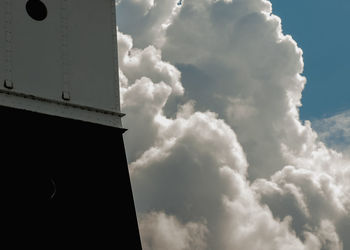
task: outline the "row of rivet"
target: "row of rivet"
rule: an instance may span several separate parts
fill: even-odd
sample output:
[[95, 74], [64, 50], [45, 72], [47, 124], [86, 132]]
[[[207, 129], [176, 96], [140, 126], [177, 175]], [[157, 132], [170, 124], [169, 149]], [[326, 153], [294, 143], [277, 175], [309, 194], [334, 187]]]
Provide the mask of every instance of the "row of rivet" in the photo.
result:
[[63, 84], [62, 99], [66, 100], [66, 101], [70, 100], [71, 96], [70, 95], [70, 70], [68, 41], [69, 27], [68, 21], [69, 19], [68, 13], [69, 7], [69, 0], [62, 0], [61, 3], [61, 51], [62, 58], [61, 59], [62, 63], [63, 77]]
[[120, 106], [119, 97], [120, 93], [119, 92], [119, 75], [118, 56], [117, 37], [117, 32], [116, 13], [116, 2], [115, 0], [111, 0], [112, 8], [111, 6], [112, 12], [112, 18], [111, 16], [113, 35], [113, 39], [114, 45], [113, 43], [114, 51], [114, 62], [115, 76], [114, 74], [115, 79], [114, 80], [115, 84], [114, 88], [115, 90], [116, 100], [118, 100], [115, 105], [117, 110], [120, 110]]
[[5, 3], [5, 9], [4, 7], [5, 15], [5, 20], [4, 25], [5, 25], [4, 29], [5, 29], [5, 53], [4, 60], [5, 58], [4, 67], [4, 76], [5, 74], [4, 86], [9, 89], [13, 89], [12, 72], [12, 1], [10, 0], [6, 0]]

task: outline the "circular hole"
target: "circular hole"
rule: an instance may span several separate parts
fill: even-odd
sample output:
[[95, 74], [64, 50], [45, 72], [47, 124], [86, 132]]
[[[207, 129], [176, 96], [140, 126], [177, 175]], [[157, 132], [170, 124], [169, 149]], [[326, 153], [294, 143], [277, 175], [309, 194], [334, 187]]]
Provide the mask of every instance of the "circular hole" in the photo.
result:
[[45, 19], [47, 16], [47, 9], [45, 4], [39, 0], [29, 0], [26, 4], [26, 10], [29, 16], [35, 20], [37, 21], [41, 21]]

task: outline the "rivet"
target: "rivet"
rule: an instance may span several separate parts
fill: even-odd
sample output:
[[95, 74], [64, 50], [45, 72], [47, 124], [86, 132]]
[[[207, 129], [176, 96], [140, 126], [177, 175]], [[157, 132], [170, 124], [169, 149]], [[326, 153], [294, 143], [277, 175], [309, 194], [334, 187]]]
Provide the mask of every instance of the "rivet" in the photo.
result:
[[62, 99], [66, 101], [69, 101], [70, 99], [70, 93], [66, 91], [63, 91], [62, 94]]
[[4, 83], [4, 87], [8, 89], [13, 89], [14, 85], [13, 87], [13, 82], [9, 80], [5, 80]]

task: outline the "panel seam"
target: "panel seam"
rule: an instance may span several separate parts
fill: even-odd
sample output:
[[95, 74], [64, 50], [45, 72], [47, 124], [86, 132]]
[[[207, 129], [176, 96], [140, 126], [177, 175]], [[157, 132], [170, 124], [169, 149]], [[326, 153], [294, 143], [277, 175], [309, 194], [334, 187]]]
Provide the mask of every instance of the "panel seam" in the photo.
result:
[[13, 76], [12, 67], [12, 49], [13, 51], [12, 44], [13, 37], [12, 28], [12, 18], [13, 20], [12, 11], [12, 0], [6, 0], [5, 3], [5, 9], [4, 7], [5, 15], [4, 29], [5, 31], [5, 44], [4, 49], [5, 47], [5, 51], [4, 61], [5, 59], [4, 65], [5, 63], [4, 71], [5, 81], [12, 85]]
[[62, 0], [61, 3], [61, 50], [62, 72], [62, 99], [68, 101], [71, 99], [70, 86], [70, 67], [69, 48], [68, 41], [69, 27], [68, 20], [69, 0]]

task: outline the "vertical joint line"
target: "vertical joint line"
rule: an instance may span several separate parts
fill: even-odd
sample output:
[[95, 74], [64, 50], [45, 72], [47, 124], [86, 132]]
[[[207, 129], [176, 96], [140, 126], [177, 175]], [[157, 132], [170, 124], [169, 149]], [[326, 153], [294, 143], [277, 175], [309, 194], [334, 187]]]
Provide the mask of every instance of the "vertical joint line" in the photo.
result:
[[115, 0], [111, 0], [111, 4], [112, 14], [111, 12], [112, 29], [114, 54], [114, 68], [115, 72], [114, 77], [115, 87], [114, 85], [116, 100], [116, 104], [115, 102], [116, 109], [119, 113], [120, 111], [120, 92], [119, 75], [118, 56], [117, 36], [117, 32], [116, 13], [116, 2]]
[[12, 12], [12, 0], [6, 0], [5, 3], [5, 9], [4, 7], [5, 17], [4, 27], [5, 33], [5, 51], [4, 61], [5, 59], [4, 65], [5, 81], [4, 83], [5, 87], [9, 88], [13, 88], [12, 77], [12, 49], [13, 51], [12, 44], [13, 37], [12, 30], [12, 17], [13, 19]]
[[68, 42], [69, 26], [68, 22], [69, 16], [68, 17], [69, 9], [69, 0], [62, 0], [61, 3], [61, 50], [62, 72], [62, 80], [63, 84], [62, 89], [62, 96], [61, 96], [63, 100], [69, 101], [71, 97], [70, 94], [70, 68], [69, 47]]

